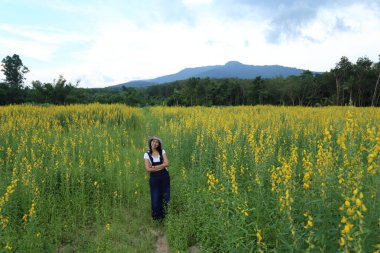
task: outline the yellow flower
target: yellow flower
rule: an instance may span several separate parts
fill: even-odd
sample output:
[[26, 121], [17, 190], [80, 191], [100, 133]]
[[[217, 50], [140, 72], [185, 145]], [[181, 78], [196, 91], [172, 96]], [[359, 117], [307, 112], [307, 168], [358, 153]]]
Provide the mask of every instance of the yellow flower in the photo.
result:
[[375, 156], [376, 155], [372, 153], [368, 155], [368, 163], [372, 163]]
[[9, 222], [9, 218], [7, 217], [1, 216], [0, 214], [0, 222], [2, 223], [2, 227], [5, 228], [8, 226]]
[[4, 246], [5, 250], [11, 251], [9, 250], [12, 250], [12, 248], [10, 244], [8, 243], [7, 242], [5, 248]]
[[313, 226], [313, 217], [307, 214], [309, 213], [307, 212], [303, 214], [305, 215], [304, 216], [308, 218], [307, 223], [304, 227], [305, 229], [309, 229], [308, 228]]
[[241, 212], [243, 215], [247, 217], [248, 215], [249, 217], [249, 215], [248, 211], [247, 211], [243, 209], [242, 208]]
[[359, 217], [362, 218], [364, 217], [362, 213], [358, 210], [356, 211]]
[[261, 232], [260, 228], [259, 231], [258, 229], [256, 233], [257, 239], [257, 243], [260, 244], [262, 240]]
[[340, 246], [344, 246], [345, 245], [345, 241], [344, 237], [341, 237], [340, 239], [340, 243], [339, 241]]
[[108, 231], [110, 231], [111, 226], [108, 222], [105, 226], [105, 230]]
[[353, 226], [351, 223], [347, 222], [343, 230], [343, 233], [348, 234], [351, 230]]
[[32, 205], [29, 211], [29, 216], [30, 218], [34, 216], [36, 210], [35, 209], [35, 204], [33, 200]]

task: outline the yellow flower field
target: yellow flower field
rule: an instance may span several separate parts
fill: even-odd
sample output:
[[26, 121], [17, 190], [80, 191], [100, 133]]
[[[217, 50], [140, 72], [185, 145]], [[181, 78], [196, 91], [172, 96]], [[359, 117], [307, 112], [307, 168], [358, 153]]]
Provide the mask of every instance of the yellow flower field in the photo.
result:
[[[67, 106], [39, 106], [25, 105], [0, 107], [0, 247], [3, 252], [55, 252], [66, 241], [67, 235], [96, 223], [107, 235], [115, 230], [111, 217], [121, 210], [132, 210], [141, 204], [149, 215], [149, 192], [146, 173], [143, 166], [143, 154], [146, 150], [146, 136], [158, 135], [162, 138], [171, 163], [172, 197], [164, 227], [172, 251], [184, 252], [195, 244], [201, 252], [287, 252], [291, 251], [356, 252], [379, 252], [380, 216], [379, 190], [380, 158], [380, 108], [331, 107], [317, 108], [260, 106], [222, 107], [155, 107], [137, 108], [120, 105], [91, 104]], [[112, 245], [105, 243], [98, 249], [113, 252]]]

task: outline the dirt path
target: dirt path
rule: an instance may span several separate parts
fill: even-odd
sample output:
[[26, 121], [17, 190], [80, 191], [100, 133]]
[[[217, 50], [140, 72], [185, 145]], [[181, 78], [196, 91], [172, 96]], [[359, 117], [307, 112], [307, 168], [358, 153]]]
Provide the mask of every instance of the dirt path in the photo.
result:
[[[166, 236], [163, 230], [158, 230], [160, 231], [152, 231], [153, 234], [157, 236], [157, 239], [155, 247], [155, 253], [170, 253], [169, 246]], [[191, 253], [198, 253], [199, 251], [198, 247], [195, 245], [190, 247], [189, 246], [188, 252]]]
[[159, 236], [156, 243], [156, 248], [155, 253], [167, 253], [171, 252], [169, 250], [169, 246], [165, 235], [163, 234]]
[[157, 237], [157, 240], [155, 246], [155, 253], [170, 253], [168, 242], [163, 230], [161, 229], [157, 229], [159, 230], [154, 230], [150, 231]]

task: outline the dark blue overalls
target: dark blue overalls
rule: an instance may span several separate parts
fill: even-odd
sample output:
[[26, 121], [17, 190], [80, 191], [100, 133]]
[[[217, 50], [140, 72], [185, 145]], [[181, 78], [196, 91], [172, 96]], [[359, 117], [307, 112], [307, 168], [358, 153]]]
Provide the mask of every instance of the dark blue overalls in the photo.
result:
[[[165, 216], [165, 210], [170, 199], [170, 178], [169, 173], [167, 169], [163, 169], [156, 172], [150, 172], [150, 176], [149, 181], [151, 196], [151, 202], [152, 216], [154, 220], [162, 220]], [[151, 162], [152, 166], [156, 166], [163, 163], [163, 158], [160, 153], [160, 162], [153, 162], [153, 158], [149, 151], [147, 153]]]

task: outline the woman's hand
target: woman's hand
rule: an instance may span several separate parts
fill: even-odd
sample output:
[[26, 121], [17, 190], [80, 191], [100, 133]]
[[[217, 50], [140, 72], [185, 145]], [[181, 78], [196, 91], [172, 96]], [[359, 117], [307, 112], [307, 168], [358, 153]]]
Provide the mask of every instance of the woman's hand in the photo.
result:
[[159, 168], [163, 166], [158, 165], [156, 166], [152, 166], [152, 171], [158, 171], [162, 169], [163, 168]]

